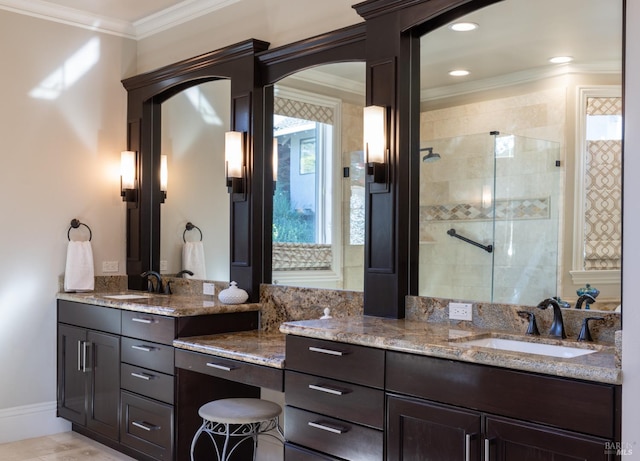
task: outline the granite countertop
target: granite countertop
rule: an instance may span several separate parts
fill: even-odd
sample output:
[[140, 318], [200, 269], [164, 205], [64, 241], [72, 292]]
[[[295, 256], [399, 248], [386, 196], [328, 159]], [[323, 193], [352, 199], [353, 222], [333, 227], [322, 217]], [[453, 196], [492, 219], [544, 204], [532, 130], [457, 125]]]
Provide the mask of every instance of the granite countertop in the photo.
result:
[[[512, 369], [613, 384], [621, 384], [621, 370], [615, 365], [615, 347], [565, 340], [561, 341], [542, 336], [533, 338], [527, 336], [480, 329], [463, 329], [444, 323], [433, 323], [363, 316], [355, 316], [347, 318], [319, 320], [308, 320], [283, 323], [279, 328], [282, 333], [341, 342], [460, 361], [489, 365]], [[543, 355], [499, 350], [476, 346], [462, 345], [461, 341], [485, 337], [496, 337], [563, 345], [582, 348], [596, 349], [597, 352], [572, 358], [560, 358]]]
[[[258, 303], [254, 303], [231, 305], [221, 303], [216, 297], [208, 295], [194, 296], [168, 295], [134, 291], [115, 292], [58, 293], [57, 299], [125, 310], [163, 315], [173, 317], [181, 317], [252, 311], [259, 311], [262, 306]], [[113, 296], [124, 298], [131, 297], [130, 299], [118, 299]], [[139, 298], [131, 298], [133, 296], [143, 296]]]
[[248, 331], [228, 333], [193, 337], [179, 338], [173, 341], [174, 347], [207, 354], [275, 368], [283, 369], [285, 362], [285, 335], [281, 333], [269, 333], [259, 330], [252, 330]]

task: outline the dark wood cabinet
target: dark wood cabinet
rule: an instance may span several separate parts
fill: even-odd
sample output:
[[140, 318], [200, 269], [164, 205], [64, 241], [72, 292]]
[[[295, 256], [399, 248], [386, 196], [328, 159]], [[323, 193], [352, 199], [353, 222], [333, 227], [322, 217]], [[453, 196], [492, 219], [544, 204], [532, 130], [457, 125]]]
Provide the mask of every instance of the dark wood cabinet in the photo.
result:
[[[187, 460], [192, 437], [201, 421], [197, 413], [198, 407], [206, 401], [224, 397], [259, 396], [259, 388], [220, 379], [213, 384], [205, 375], [194, 373], [187, 391], [176, 375], [173, 340], [179, 336], [193, 336], [223, 332], [257, 329], [258, 312], [244, 312], [176, 317], [130, 311], [58, 299], [58, 324], [57, 385], [58, 415], [72, 422], [74, 430], [140, 460]], [[282, 372], [278, 382], [276, 378], [273, 385], [282, 388]], [[202, 450], [203, 455], [210, 454], [209, 446]], [[246, 454], [241, 452], [238, 459]]]
[[425, 459], [444, 461], [468, 460], [473, 461], [602, 461], [616, 459], [608, 448], [621, 436], [618, 431], [620, 386], [601, 384], [514, 371], [499, 368], [394, 352], [387, 352], [386, 380], [387, 398], [387, 421], [386, 436], [388, 461]]
[[412, 398], [388, 395], [387, 461], [405, 460], [474, 461], [481, 461], [481, 413]]
[[607, 439], [590, 436], [510, 419], [491, 416], [486, 416], [485, 421], [485, 436], [484, 443], [485, 461], [492, 461], [528, 460], [543, 461], [611, 461], [616, 453], [611, 453], [607, 448]]
[[[332, 459], [336, 457], [341, 459], [370, 461], [384, 459], [384, 350], [336, 342], [292, 336], [288, 336], [286, 342], [285, 398], [285, 438], [296, 447], [304, 447], [314, 454], [311, 459]], [[291, 447], [288, 451], [293, 460], [302, 456], [298, 448]]]
[[101, 332], [64, 324], [58, 326], [58, 415], [113, 440], [118, 440], [119, 418], [120, 344], [118, 335]]

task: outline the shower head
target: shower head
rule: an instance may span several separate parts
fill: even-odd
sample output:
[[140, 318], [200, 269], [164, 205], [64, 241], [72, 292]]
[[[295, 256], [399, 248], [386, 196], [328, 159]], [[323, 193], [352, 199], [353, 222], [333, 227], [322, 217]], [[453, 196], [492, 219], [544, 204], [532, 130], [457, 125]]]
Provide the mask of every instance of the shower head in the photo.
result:
[[440, 159], [441, 158], [440, 154], [436, 153], [433, 152], [433, 147], [428, 147], [420, 149], [420, 153], [421, 152], [427, 151], [428, 152], [422, 159], [423, 162], [428, 163], [434, 162]]

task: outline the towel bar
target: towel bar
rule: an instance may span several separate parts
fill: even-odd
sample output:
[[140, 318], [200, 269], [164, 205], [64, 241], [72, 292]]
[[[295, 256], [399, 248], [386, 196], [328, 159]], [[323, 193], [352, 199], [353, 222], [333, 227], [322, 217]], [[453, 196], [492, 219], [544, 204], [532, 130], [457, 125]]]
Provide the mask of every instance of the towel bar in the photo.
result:
[[84, 226], [88, 229], [89, 233], [89, 241], [93, 240], [92, 239], [92, 232], [90, 227], [84, 223], [80, 222], [79, 220], [75, 218], [71, 220], [70, 226], [68, 230], [68, 240], [71, 241], [70, 234], [71, 230], [79, 228], [80, 226]]
[[183, 234], [183, 240], [186, 244], [186, 240], [185, 236], [187, 231], [190, 231], [194, 229], [197, 229], [200, 234], [200, 241], [204, 240], [203, 239], [203, 235], [201, 229], [196, 226], [190, 222], [187, 222]]

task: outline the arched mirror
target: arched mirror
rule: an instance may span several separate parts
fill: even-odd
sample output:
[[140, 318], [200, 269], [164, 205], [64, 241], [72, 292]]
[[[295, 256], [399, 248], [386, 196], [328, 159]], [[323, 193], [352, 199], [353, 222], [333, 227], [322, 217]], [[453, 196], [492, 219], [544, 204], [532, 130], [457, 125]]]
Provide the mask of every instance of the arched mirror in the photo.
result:
[[225, 78], [198, 84], [178, 93], [162, 103], [161, 116], [161, 155], [166, 156], [169, 175], [167, 196], [160, 209], [160, 269], [162, 274], [174, 275], [183, 270], [190, 270], [194, 275], [184, 274], [190, 278], [223, 281], [229, 281], [229, 195], [226, 188], [224, 158], [225, 132], [230, 130], [231, 82]]
[[292, 74], [274, 84], [273, 137], [277, 145], [277, 181], [273, 196], [272, 257], [272, 278], [274, 284], [355, 290], [363, 290], [364, 228], [364, 162], [362, 146], [362, 113], [365, 101], [365, 66], [363, 62], [345, 62], [318, 66]]
[[576, 0], [504, 0], [459, 18], [420, 37], [420, 95], [420, 132], [419, 191], [419, 295], [532, 305], [547, 297], [556, 296], [573, 303], [581, 289], [596, 288], [601, 293], [590, 309], [616, 310], [620, 303], [621, 158], [622, 1]]

